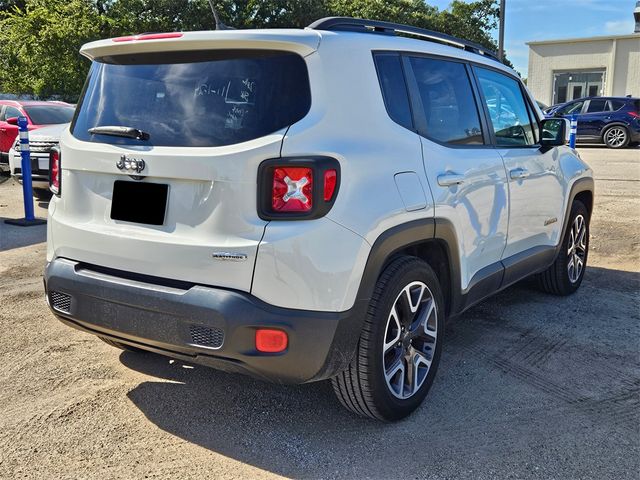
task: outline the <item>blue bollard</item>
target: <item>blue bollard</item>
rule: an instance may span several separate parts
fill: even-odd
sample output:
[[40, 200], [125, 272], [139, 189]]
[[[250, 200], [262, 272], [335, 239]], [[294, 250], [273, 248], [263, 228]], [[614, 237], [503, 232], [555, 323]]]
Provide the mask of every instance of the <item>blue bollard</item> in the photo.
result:
[[577, 116], [578, 115], [574, 114], [571, 116], [570, 125], [570, 131], [569, 144], [570, 148], [575, 149], [576, 144], [577, 124]]
[[21, 153], [21, 170], [22, 176], [23, 198], [25, 217], [24, 219], [7, 219], [4, 223], [22, 226], [39, 225], [47, 222], [45, 220], [35, 218], [33, 200], [32, 177], [31, 162], [28, 131], [28, 122], [26, 117], [20, 116], [18, 119], [18, 124]]

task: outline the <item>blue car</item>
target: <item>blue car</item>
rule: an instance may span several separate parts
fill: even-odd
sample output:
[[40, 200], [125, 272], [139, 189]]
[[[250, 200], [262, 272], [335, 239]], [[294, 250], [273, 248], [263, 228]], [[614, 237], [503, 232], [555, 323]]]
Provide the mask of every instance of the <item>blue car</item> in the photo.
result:
[[576, 113], [578, 122], [576, 141], [582, 143], [602, 143], [611, 148], [622, 148], [640, 144], [640, 99], [629, 97], [586, 97], [553, 106], [545, 111], [546, 117], [565, 117], [570, 118]]

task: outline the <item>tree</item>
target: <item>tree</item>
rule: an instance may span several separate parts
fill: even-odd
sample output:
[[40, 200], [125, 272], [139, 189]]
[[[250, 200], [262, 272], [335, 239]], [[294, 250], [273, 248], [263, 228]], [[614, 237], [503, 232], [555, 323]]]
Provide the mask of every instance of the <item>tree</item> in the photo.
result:
[[[203, 30], [214, 28], [214, 20], [207, 0], [0, 0], [0, 91], [44, 97], [59, 95], [68, 100], [76, 101], [90, 64], [77, 53], [83, 43], [97, 39], [144, 32]], [[215, 0], [216, 9], [225, 23], [236, 28], [257, 28], [304, 27], [319, 18], [327, 16], [349, 16], [391, 21], [439, 31], [471, 40], [493, 50], [498, 49], [490, 33], [497, 21], [497, 0], [478, 0], [468, 3], [458, 0], [454, 0], [448, 9], [440, 10], [420, 0]]]
[[87, 41], [100, 38], [100, 19], [93, 5], [87, 0], [29, 0], [25, 10], [15, 10], [4, 14], [0, 23], [0, 90], [20, 94], [26, 93], [46, 97], [57, 94], [65, 98], [76, 99], [82, 87], [87, 70], [88, 64], [78, 53], [79, 47]]

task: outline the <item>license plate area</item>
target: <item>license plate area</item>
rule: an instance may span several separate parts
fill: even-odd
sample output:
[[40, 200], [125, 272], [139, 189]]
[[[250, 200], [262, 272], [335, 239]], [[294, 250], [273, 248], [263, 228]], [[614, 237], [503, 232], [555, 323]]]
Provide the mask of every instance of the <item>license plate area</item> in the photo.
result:
[[144, 183], [116, 180], [114, 184], [111, 211], [111, 219], [121, 221], [158, 226], [164, 224], [166, 213], [169, 186], [165, 184]]

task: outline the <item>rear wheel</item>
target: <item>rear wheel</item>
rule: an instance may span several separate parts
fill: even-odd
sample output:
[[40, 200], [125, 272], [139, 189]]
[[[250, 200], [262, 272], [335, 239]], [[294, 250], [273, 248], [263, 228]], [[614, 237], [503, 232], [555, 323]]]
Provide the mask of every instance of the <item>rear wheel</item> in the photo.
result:
[[565, 296], [574, 293], [579, 287], [583, 279], [587, 263], [589, 240], [589, 217], [587, 209], [582, 202], [575, 200], [572, 206], [569, 221], [562, 244], [561, 249], [554, 263], [544, 272], [538, 275], [538, 281], [541, 288], [548, 293]]
[[610, 127], [604, 132], [603, 136], [604, 142], [607, 146], [607, 147], [616, 149], [619, 148], [623, 148], [627, 146], [630, 140], [628, 131], [625, 127], [616, 125], [611, 127]]
[[348, 409], [360, 415], [387, 421], [399, 420], [414, 411], [422, 402], [426, 396], [435, 376], [441, 352], [444, 329], [444, 305], [443, 296], [436, 275], [427, 263], [414, 257], [403, 256], [392, 262], [384, 271], [378, 281], [367, 313], [355, 356], [348, 368], [332, 379], [333, 388], [340, 402]]
[[131, 346], [112, 340], [105, 337], [101, 337], [99, 336], [100, 339], [107, 344], [118, 349], [127, 351], [132, 352], [144, 352], [144, 350]]

